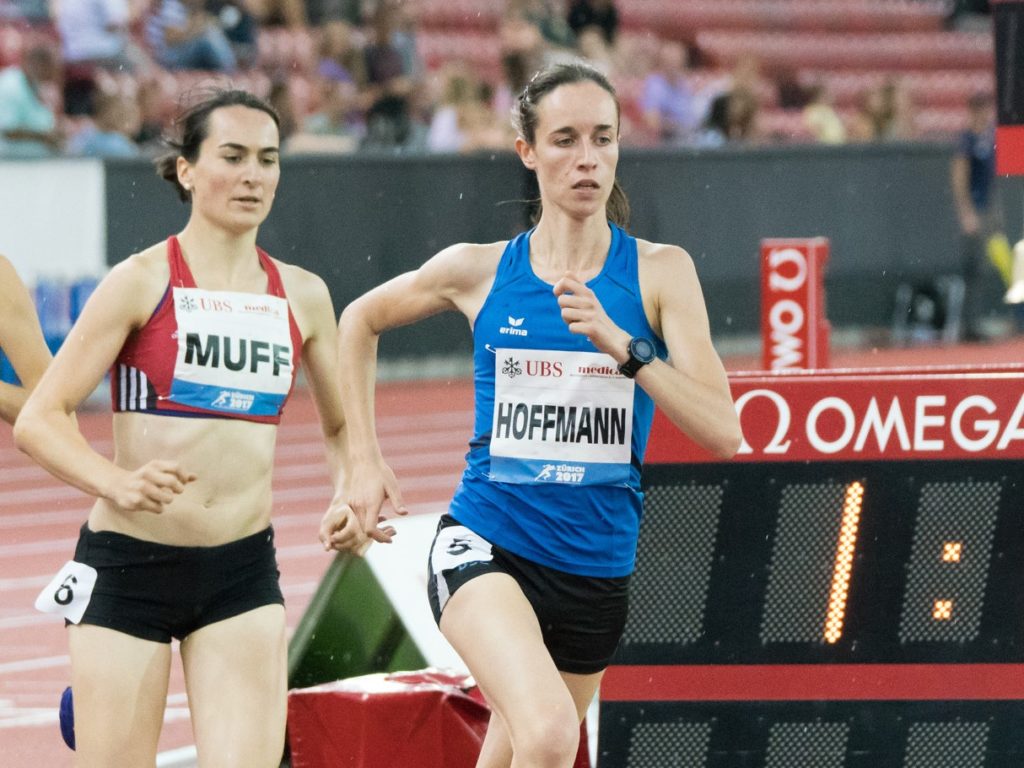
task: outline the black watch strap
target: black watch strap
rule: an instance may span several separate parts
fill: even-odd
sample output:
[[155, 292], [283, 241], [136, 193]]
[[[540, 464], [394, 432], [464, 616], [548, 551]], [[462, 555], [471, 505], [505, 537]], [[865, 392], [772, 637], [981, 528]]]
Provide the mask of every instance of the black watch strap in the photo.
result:
[[628, 343], [628, 359], [618, 366], [619, 372], [624, 376], [632, 379], [643, 366], [648, 364], [656, 358], [656, 348], [652, 341], [643, 337], [635, 337]]

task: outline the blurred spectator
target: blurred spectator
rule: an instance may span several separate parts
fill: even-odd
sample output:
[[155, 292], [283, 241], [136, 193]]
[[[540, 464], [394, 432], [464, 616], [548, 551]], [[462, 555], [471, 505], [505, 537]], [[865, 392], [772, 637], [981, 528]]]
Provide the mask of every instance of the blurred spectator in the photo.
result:
[[[710, 101], [705, 111], [705, 118], [703, 126], [705, 130], [705, 140], [727, 124], [732, 124], [731, 133], [735, 134], [738, 129], [736, 120], [750, 112], [752, 116], [749, 120], [753, 124], [759, 102], [757, 95], [760, 82], [760, 63], [757, 58], [751, 55], [743, 55], [736, 61], [730, 74], [727, 87], [716, 94]], [[732, 95], [738, 95], [737, 99], [732, 99]], [[745, 117], [740, 123], [748, 122]], [[730, 140], [738, 140], [734, 135]]]
[[884, 113], [883, 97], [880, 88], [869, 88], [858, 96], [856, 104], [856, 109], [849, 126], [849, 138], [856, 142], [867, 142], [880, 140], [886, 129], [886, 117]]
[[495, 115], [499, 117], [503, 125], [510, 124], [510, 115], [516, 100], [526, 86], [534, 70], [530, 68], [528, 56], [521, 52], [504, 52], [501, 57], [502, 77], [493, 92], [492, 99], [492, 108]]
[[582, 28], [576, 38], [578, 55], [584, 60], [606, 76], [613, 77], [618, 70], [614, 49], [606, 40], [600, 29], [594, 26]]
[[356, 150], [365, 133], [360, 99], [355, 83], [323, 78], [319, 82], [319, 109], [306, 117], [299, 131], [291, 137], [288, 148], [290, 153], [350, 153]]
[[139, 131], [140, 117], [138, 105], [132, 98], [118, 94], [101, 94], [96, 97], [92, 124], [84, 128], [68, 141], [67, 153], [72, 155], [94, 157], [133, 157], [141, 154], [132, 137]]
[[94, 110], [93, 98], [98, 87], [96, 77], [98, 69], [114, 72], [126, 72], [143, 75], [152, 70], [153, 64], [148, 55], [131, 37], [131, 26], [141, 15], [141, 8], [136, 0], [60, 0], [54, 7], [55, 25], [59, 35], [64, 66], [63, 79], [63, 110], [66, 115], [90, 115]]
[[505, 9], [499, 31], [502, 42], [503, 50], [526, 51], [538, 56], [537, 69], [549, 48], [572, 49], [575, 44], [575, 38], [571, 28], [563, 17], [555, 13], [548, 0], [506, 0]]
[[166, 149], [162, 140], [165, 128], [171, 117], [167, 100], [160, 82], [154, 78], [147, 78], [139, 81], [135, 100], [139, 111], [139, 122], [133, 140], [144, 154], [154, 155]]
[[510, 151], [514, 144], [515, 134], [510, 121], [499, 117], [492, 107], [493, 91], [486, 83], [481, 83], [474, 93], [474, 98], [461, 113], [461, 126], [465, 139], [459, 151], [465, 153], [500, 150]]
[[317, 72], [320, 77], [336, 82], [353, 84], [359, 89], [367, 83], [366, 64], [363, 51], [358, 43], [354, 29], [349, 23], [339, 20], [333, 20], [325, 23], [320, 29], [319, 61], [317, 67]]
[[123, 0], [61, 0], [54, 5], [55, 24], [60, 37], [62, 57], [66, 67], [83, 66], [135, 73], [145, 73], [152, 67], [152, 63], [145, 51], [132, 40], [131, 25], [140, 17], [138, 4]]
[[267, 99], [268, 104], [276, 111], [278, 116], [280, 145], [283, 153], [289, 150], [289, 140], [298, 129], [299, 125], [291, 88], [287, 80], [279, 79], [272, 82]]
[[699, 122], [699, 116], [694, 101], [694, 95], [687, 79], [687, 50], [682, 43], [675, 41], [664, 41], [660, 47], [655, 69], [645, 78], [640, 103], [644, 121], [648, 129], [664, 144], [682, 145], [690, 142]]
[[914, 137], [913, 118], [913, 106], [906, 88], [895, 78], [887, 78], [883, 83], [866, 91], [858, 101], [857, 111], [850, 125], [850, 138], [855, 141], [907, 140]]
[[783, 109], [802, 109], [808, 104], [809, 96], [808, 90], [802, 85], [795, 71], [790, 67], [778, 67], [775, 76], [776, 98], [778, 106]]
[[840, 144], [845, 143], [847, 138], [846, 129], [842, 120], [834, 109], [829, 92], [823, 83], [817, 83], [809, 89], [809, 101], [803, 109], [802, 114], [804, 123], [810, 133], [818, 143], [831, 144]]
[[[514, 66], [522, 68], [525, 76], [524, 86], [529, 79], [541, 66], [546, 48], [545, 40], [539, 29], [528, 17], [523, 0], [508, 0], [504, 13], [499, 24], [498, 33], [503, 64], [507, 69], [506, 58]], [[517, 88], [512, 90], [517, 96], [522, 88]]]
[[309, 23], [318, 27], [329, 21], [339, 20], [344, 21], [352, 25], [360, 25], [364, 17], [364, 0], [304, 0]]
[[415, 3], [398, 0], [381, 0], [388, 3], [390, 8], [391, 38], [391, 43], [401, 56], [403, 65], [403, 74], [415, 81], [420, 81], [424, 75], [424, 66], [419, 54], [416, 39], [416, 32], [418, 24]]
[[392, 6], [383, 2], [374, 12], [372, 36], [365, 48], [365, 60], [370, 104], [366, 117], [367, 132], [362, 147], [369, 149], [408, 149], [421, 148], [425, 137], [425, 128], [412, 118], [411, 99], [414, 83], [405, 70], [405, 61], [400, 50], [393, 42], [396, 18]]
[[526, 56], [520, 53], [510, 53], [502, 55], [502, 65], [503, 81], [507, 85], [516, 98], [525, 88], [531, 79], [534, 71], [530, 69]]
[[573, 48], [575, 43], [575, 36], [564, 15], [556, 11], [551, 0], [508, 0], [510, 4], [517, 1], [521, 3], [521, 7], [527, 19], [536, 26], [545, 40], [552, 45], [563, 48]]
[[29, 48], [24, 55], [21, 65], [12, 66], [0, 71], [0, 157], [33, 158], [52, 156], [58, 152], [61, 142], [61, 137], [57, 129], [56, 115], [44, 98], [44, 89], [54, 89], [59, 75], [59, 63], [55, 52], [46, 44], [37, 44]]
[[260, 26], [278, 26], [282, 25], [295, 29], [304, 29], [308, 24], [304, 0], [245, 0], [246, 8], [255, 18]]
[[730, 79], [730, 91], [746, 91], [751, 97], [755, 97], [760, 83], [760, 63], [757, 58], [751, 55], [744, 55], [739, 58], [732, 69]]
[[751, 91], [745, 88], [736, 88], [716, 97], [712, 101], [698, 142], [705, 146], [719, 146], [729, 143], [742, 143], [754, 140], [756, 136], [756, 124], [758, 105], [756, 98]]
[[48, 0], [5, 0], [0, 0], [0, 19], [9, 18], [44, 23], [50, 19], [50, 10], [48, 6]]
[[963, 327], [965, 341], [981, 340], [984, 336], [980, 324], [985, 313], [980, 304], [983, 285], [991, 270], [987, 268], [986, 247], [989, 239], [1003, 232], [1002, 208], [996, 198], [995, 173], [995, 114], [992, 96], [979, 94], [971, 98], [968, 105], [969, 119], [966, 130], [961, 134], [951, 166], [951, 183], [961, 237], [961, 274], [965, 286]]
[[257, 61], [258, 30], [259, 26], [257, 19], [248, 10], [244, 0], [206, 0], [205, 9], [208, 13], [215, 17], [232, 49], [238, 64], [244, 68], [252, 67]]
[[572, 31], [579, 37], [581, 31], [589, 27], [598, 27], [609, 45], [614, 45], [619, 23], [618, 12], [614, 0], [573, 0], [569, 8], [567, 22]]
[[902, 80], [896, 77], [889, 77], [883, 85], [883, 99], [887, 106], [889, 121], [885, 138], [891, 140], [912, 140], [918, 135], [915, 126], [916, 107], [910, 91]]
[[233, 72], [236, 67], [236, 57], [217, 19], [205, 9], [205, 0], [155, 0], [156, 4], [146, 24], [147, 39], [156, 60], [167, 69], [195, 69], [225, 72]]
[[444, 93], [432, 117], [427, 137], [427, 149], [436, 152], [457, 152], [466, 153], [484, 149], [507, 149], [511, 147], [513, 139], [510, 131], [503, 128], [497, 121], [488, 101], [489, 94], [484, 86], [465, 66], [453, 64], [447, 68], [444, 77]]
[[462, 109], [473, 100], [472, 90], [477, 85], [472, 80], [467, 67], [461, 62], [450, 62], [441, 68], [439, 75], [442, 81], [442, 94], [438, 100], [430, 122], [427, 138], [428, 149], [433, 152], [459, 152], [465, 140], [460, 118]]
[[990, 0], [952, 0], [948, 3], [951, 7], [947, 17], [947, 26], [955, 29], [980, 31], [989, 29], [991, 22], [990, 13], [991, 15]]
[[[620, 35], [615, 45], [616, 68], [620, 76], [641, 80], [656, 67], [662, 40], [654, 35]], [[687, 66], [691, 69], [694, 65], [694, 56], [698, 53], [697, 49], [687, 47]]]

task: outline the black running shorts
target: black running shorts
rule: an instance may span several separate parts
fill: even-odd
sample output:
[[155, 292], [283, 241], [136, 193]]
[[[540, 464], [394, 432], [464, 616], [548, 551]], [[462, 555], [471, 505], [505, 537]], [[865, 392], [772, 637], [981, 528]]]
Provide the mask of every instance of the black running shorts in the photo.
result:
[[82, 526], [74, 560], [96, 570], [96, 581], [80, 623], [107, 627], [142, 639], [167, 643], [173, 638], [181, 639], [203, 627], [266, 605], [284, 603], [279, 581], [272, 528], [220, 546], [188, 547], [165, 545], [107, 531], [95, 532]]
[[559, 671], [580, 674], [590, 674], [603, 670], [612, 658], [624, 631], [628, 610], [628, 591], [629, 577], [603, 578], [575, 575], [537, 564], [490, 543], [448, 515], [443, 515], [431, 548], [428, 566], [428, 596], [435, 619], [438, 623], [448, 600], [461, 586], [477, 576], [496, 572], [510, 575], [518, 584], [537, 615], [545, 643]]

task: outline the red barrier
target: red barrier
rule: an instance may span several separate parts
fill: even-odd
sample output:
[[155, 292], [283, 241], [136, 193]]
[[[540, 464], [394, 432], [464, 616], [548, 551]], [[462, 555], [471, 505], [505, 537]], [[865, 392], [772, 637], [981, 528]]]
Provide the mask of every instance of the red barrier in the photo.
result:
[[824, 271], [829, 257], [829, 240], [820, 237], [796, 239], [765, 239], [761, 241], [762, 309], [761, 325], [762, 341], [762, 365], [768, 371], [828, 368], [829, 364], [829, 343], [830, 327], [825, 315]]
[[[470, 677], [429, 670], [416, 672], [368, 675], [308, 688], [290, 691], [288, 703], [288, 735], [292, 768], [474, 768], [490, 716], [490, 710]], [[589, 768], [589, 752], [585, 727], [581, 729], [581, 742], [575, 768]]]

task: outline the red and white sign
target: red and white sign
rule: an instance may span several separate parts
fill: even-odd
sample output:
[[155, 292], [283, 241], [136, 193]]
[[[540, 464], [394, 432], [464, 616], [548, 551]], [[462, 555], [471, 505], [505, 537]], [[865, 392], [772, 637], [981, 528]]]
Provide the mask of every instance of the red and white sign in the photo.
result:
[[[756, 373], [730, 375], [730, 385], [745, 439], [733, 462], [789, 462], [798, 461], [1024, 459], [1024, 364], [998, 367], [962, 368], [875, 369], [778, 374]], [[718, 461], [686, 438], [658, 411], [646, 457], [647, 463], [701, 463]]]
[[762, 365], [767, 370], [795, 370], [828, 368], [829, 326], [825, 316], [824, 270], [829, 256], [829, 241], [825, 238], [804, 239], [766, 239], [761, 241], [762, 309], [761, 325], [762, 339]]

